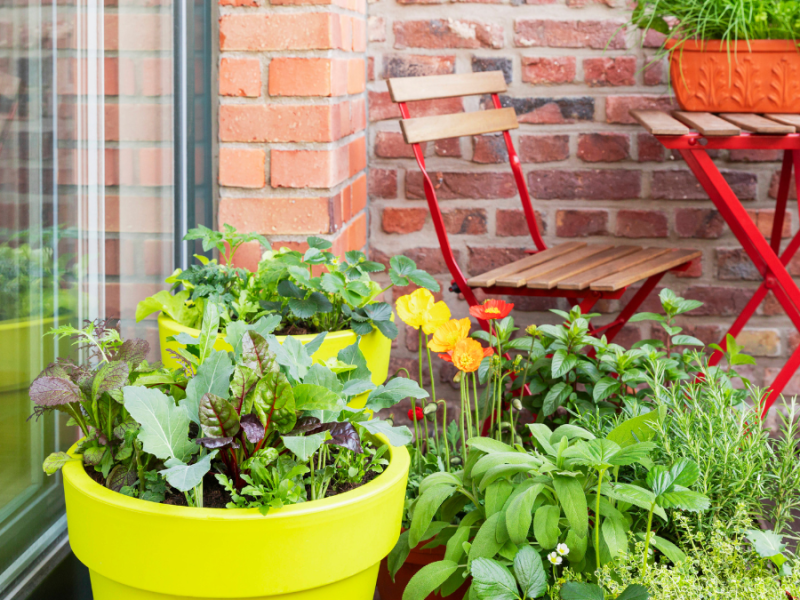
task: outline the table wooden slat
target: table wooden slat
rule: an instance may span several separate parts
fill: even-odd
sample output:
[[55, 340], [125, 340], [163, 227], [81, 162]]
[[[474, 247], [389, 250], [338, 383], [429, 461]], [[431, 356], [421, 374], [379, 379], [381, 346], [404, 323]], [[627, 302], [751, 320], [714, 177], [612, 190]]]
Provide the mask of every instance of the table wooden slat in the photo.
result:
[[786, 125], [793, 126], [800, 131], [800, 115], [794, 114], [788, 114], [770, 113], [764, 115], [764, 117], [775, 122]]
[[633, 267], [644, 262], [671, 251], [667, 248], [643, 248], [634, 253], [596, 267], [582, 273], [572, 276], [558, 283], [558, 289], [573, 290], [580, 290], [588, 288], [591, 283], [595, 281]]
[[735, 136], [741, 133], [740, 128], [725, 120], [718, 117], [711, 113], [699, 112], [674, 111], [673, 114], [675, 118], [691, 127], [707, 137], [722, 136]]
[[497, 279], [497, 285], [517, 288], [525, 286], [528, 280], [533, 277], [544, 275], [550, 273], [579, 261], [585, 258], [609, 249], [613, 246], [607, 245], [590, 245], [573, 251], [541, 264], [517, 273]]
[[664, 272], [701, 256], [701, 252], [696, 250], [679, 250], [668, 252], [650, 260], [641, 263], [632, 268], [624, 270], [604, 278], [595, 281], [590, 284], [590, 289], [596, 291], [616, 291], [637, 282], [642, 281], [653, 275]]
[[470, 278], [467, 282], [470, 287], [489, 287], [494, 286], [498, 278], [522, 271], [536, 265], [540, 264], [587, 245], [585, 242], [570, 242], [556, 246], [543, 251], [502, 266], [483, 274]]
[[721, 113], [720, 117], [738, 126], [747, 131], [760, 134], [784, 134], [793, 133], [797, 130], [794, 126], [781, 124], [756, 114], [744, 113]]
[[590, 256], [569, 265], [554, 272], [531, 278], [527, 280], [527, 287], [537, 289], [552, 289], [556, 287], [558, 283], [569, 278], [585, 272], [591, 269], [618, 259], [641, 250], [641, 247], [635, 246], [618, 246]]
[[689, 128], [665, 112], [657, 110], [647, 110], [635, 109], [630, 111], [631, 116], [635, 118], [647, 131], [653, 135], [685, 135], [691, 132]]

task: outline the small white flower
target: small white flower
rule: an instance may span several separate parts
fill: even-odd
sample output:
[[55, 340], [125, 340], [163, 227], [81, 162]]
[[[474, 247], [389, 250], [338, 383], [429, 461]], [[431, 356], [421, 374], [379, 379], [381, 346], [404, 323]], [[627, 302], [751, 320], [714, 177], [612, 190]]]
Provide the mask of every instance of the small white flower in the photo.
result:
[[559, 556], [557, 552], [551, 552], [548, 556], [548, 560], [554, 565], [561, 565], [563, 561], [562, 557], [560, 556]]
[[563, 543], [559, 543], [556, 549], [557, 553], [561, 556], [566, 556], [568, 555], [570, 551], [569, 547], [565, 544]]

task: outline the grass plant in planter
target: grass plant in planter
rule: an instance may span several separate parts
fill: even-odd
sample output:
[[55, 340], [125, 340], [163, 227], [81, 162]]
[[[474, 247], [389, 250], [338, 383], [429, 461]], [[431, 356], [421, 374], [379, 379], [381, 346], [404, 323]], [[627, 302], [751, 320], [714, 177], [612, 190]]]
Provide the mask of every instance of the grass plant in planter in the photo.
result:
[[[142, 340], [121, 340], [116, 330], [90, 325], [85, 330], [59, 329], [57, 335], [73, 334], [92, 348], [96, 366], [60, 361], [48, 367], [31, 385], [30, 394], [38, 412], [57, 409], [68, 414], [85, 435], [69, 452], [50, 455], [43, 468], [50, 474], [63, 467], [68, 524], [73, 552], [90, 570], [95, 600], [284, 599], [371, 600], [380, 560], [388, 554], [399, 536], [409, 461], [404, 445], [412, 439], [408, 429], [370, 418], [369, 413], [411, 396], [425, 396], [414, 382], [400, 377], [376, 387], [357, 343], [341, 350], [330, 367], [312, 363], [311, 355], [324, 339], [324, 333], [307, 346], [289, 337], [282, 346], [275, 337], [243, 329], [230, 353], [213, 349], [220, 321], [216, 303], [206, 303], [199, 337], [177, 351], [181, 369], [152, 368], [144, 359], [148, 345]], [[347, 407], [353, 396], [367, 392], [367, 410]], [[109, 536], [124, 540], [125, 552], [109, 548]]]
[[283, 249], [266, 252], [255, 274], [230, 266], [237, 248], [244, 242], [255, 241], [268, 245], [264, 238], [256, 234], [240, 234], [227, 225], [222, 233], [202, 227], [189, 232], [186, 239], [201, 239], [205, 250], [219, 250], [223, 264], [198, 257], [203, 263], [175, 273], [166, 282], [185, 288], [173, 294], [162, 291], [140, 302], [136, 314], [137, 321], [157, 311], [163, 364], [174, 369], [177, 365], [175, 353], [184, 343], [182, 333], [197, 337], [205, 302], [212, 301], [221, 304], [220, 331], [214, 347], [218, 350], [233, 350], [229, 337], [239, 338], [246, 328], [264, 335], [276, 332], [282, 344], [290, 336], [305, 344], [312, 342], [317, 334], [327, 332], [325, 338], [314, 354], [314, 360], [321, 363], [335, 358], [339, 351], [357, 341], [367, 360], [375, 385], [383, 384], [388, 374], [391, 341], [398, 335], [390, 305], [375, 299], [394, 285], [405, 286], [413, 283], [435, 291], [439, 289], [438, 283], [411, 260], [403, 256], [392, 257], [389, 270], [390, 285], [384, 288], [372, 280], [369, 274], [385, 271], [384, 265], [371, 261], [360, 251], [351, 251], [338, 258], [329, 251], [332, 243], [317, 237], [308, 238], [309, 249], [304, 252]]
[[800, 113], [800, 52], [797, 41], [800, 36], [800, 4], [794, 0], [640, 0], [632, 15], [631, 25], [663, 34], [667, 37], [657, 58], [669, 54], [671, 85], [682, 109], [689, 111], [742, 113], [747, 112], [778, 113]]

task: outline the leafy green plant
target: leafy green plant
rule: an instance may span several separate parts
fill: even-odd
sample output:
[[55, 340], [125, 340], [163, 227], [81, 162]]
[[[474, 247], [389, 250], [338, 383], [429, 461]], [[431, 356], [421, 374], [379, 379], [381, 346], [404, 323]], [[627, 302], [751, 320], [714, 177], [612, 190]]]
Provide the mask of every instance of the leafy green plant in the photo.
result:
[[[137, 493], [146, 493], [148, 480], [152, 487], [158, 482], [151, 475], [149, 480], [145, 477], [155, 465], [154, 458], [142, 450], [142, 441], [137, 438], [137, 428], [123, 404], [123, 387], [145, 391], [144, 385], [180, 390], [179, 376], [150, 366], [145, 359], [149, 346], [145, 340], [121, 340], [118, 330], [104, 321], [89, 322], [82, 330], [66, 325], [50, 331], [56, 337], [72, 337], [74, 344], [87, 350], [90, 358], [95, 364], [76, 364], [69, 360], [61, 360], [46, 367], [30, 386], [30, 397], [35, 406], [37, 415], [53, 410], [64, 412], [70, 417], [68, 424], [79, 426], [84, 437], [77, 448], [85, 464], [101, 475], [106, 486], [116, 491], [132, 486], [138, 479]], [[71, 458], [65, 452], [57, 452], [47, 457], [43, 467], [46, 474], [54, 474]], [[154, 499], [156, 495], [142, 498]]]
[[[271, 508], [324, 497], [329, 490], [341, 484], [359, 483], [367, 473], [381, 470], [384, 447], [374, 447], [373, 434], [384, 434], [393, 445], [403, 445], [412, 439], [407, 428], [369, 419], [369, 412], [390, 406], [410, 395], [424, 394], [412, 380], [396, 378], [376, 388], [357, 343], [340, 351], [332, 367], [313, 363], [311, 356], [324, 340], [325, 332], [305, 345], [290, 336], [282, 345], [268, 328], [228, 327], [226, 339], [235, 350], [230, 353], [213, 350], [221, 317], [215, 303], [207, 303], [198, 338], [181, 333], [178, 340], [187, 347], [176, 351], [188, 380], [183, 394], [177, 399], [158, 390], [129, 387], [123, 388], [124, 406], [141, 428], [139, 435], [144, 451], [164, 462], [160, 473], [172, 487], [182, 492], [189, 506], [202, 506], [204, 476], [215, 468], [218, 482], [231, 494], [230, 507], [258, 507], [265, 513]], [[346, 405], [353, 397], [368, 392], [365, 409], [351, 409]]]

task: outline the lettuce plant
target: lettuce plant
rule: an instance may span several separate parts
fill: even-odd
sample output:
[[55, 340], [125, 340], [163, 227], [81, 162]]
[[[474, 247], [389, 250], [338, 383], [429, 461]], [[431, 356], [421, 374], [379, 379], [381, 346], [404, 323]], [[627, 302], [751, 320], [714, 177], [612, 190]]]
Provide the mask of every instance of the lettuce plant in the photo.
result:
[[[183, 334], [177, 338], [185, 347], [176, 352], [187, 380], [184, 391], [171, 397], [159, 390], [130, 386], [123, 388], [123, 405], [138, 424], [143, 449], [164, 463], [160, 473], [172, 487], [184, 493], [189, 506], [201, 506], [204, 475], [213, 470], [219, 483], [232, 494], [231, 507], [259, 507], [264, 513], [272, 507], [324, 497], [330, 488], [341, 483], [358, 483], [356, 475], [382, 471], [382, 447], [375, 447], [372, 434], [384, 434], [392, 445], [403, 445], [411, 440], [409, 429], [369, 418], [369, 412], [390, 406], [407, 397], [427, 394], [412, 381], [399, 377], [377, 387], [370, 381], [371, 374], [357, 343], [340, 351], [337, 357], [325, 364], [314, 364], [311, 356], [324, 340], [324, 332], [305, 345], [290, 336], [282, 345], [271, 332], [279, 321], [265, 319], [251, 326], [228, 327], [226, 339], [235, 350], [231, 353], [213, 350], [221, 316], [215, 303], [207, 303], [198, 338]], [[368, 391], [365, 409], [348, 408], [350, 399]]]
[[228, 224], [221, 233], [202, 227], [190, 230], [185, 239], [200, 239], [205, 250], [217, 249], [224, 260], [224, 265], [197, 255], [200, 265], [193, 265], [185, 271], [178, 270], [166, 281], [173, 285], [173, 293], [162, 291], [141, 301], [137, 306], [136, 319], [140, 321], [154, 312], [161, 311], [180, 324], [194, 328], [201, 326], [205, 304], [212, 302], [220, 307], [220, 329], [224, 330], [232, 323], [255, 324], [265, 316], [280, 318], [278, 330], [286, 334], [315, 333], [352, 329], [359, 335], [366, 335], [377, 329], [391, 340], [399, 333], [392, 319], [391, 306], [376, 299], [395, 285], [404, 286], [415, 284], [437, 292], [440, 286], [432, 276], [417, 268], [413, 260], [403, 256], [391, 258], [389, 271], [390, 285], [383, 287], [371, 280], [371, 274], [386, 271], [383, 264], [371, 261], [360, 251], [351, 251], [339, 258], [329, 251], [332, 245], [329, 241], [313, 236], [307, 239], [308, 250], [301, 252], [284, 248], [265, 252], [256, 273], [230, 266], [236, 251], [244, 242], [255, 241], [270, 246], [262, 236], [255, 234], [240, 234]]

